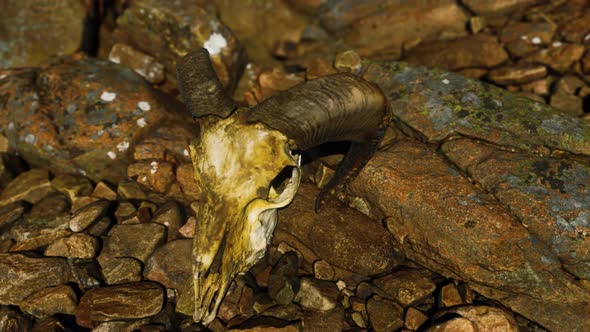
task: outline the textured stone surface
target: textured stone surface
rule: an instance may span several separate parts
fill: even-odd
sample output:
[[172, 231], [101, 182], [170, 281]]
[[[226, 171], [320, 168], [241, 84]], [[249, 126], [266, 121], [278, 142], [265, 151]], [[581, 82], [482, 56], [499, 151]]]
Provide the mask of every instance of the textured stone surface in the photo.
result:
[[546, 49], [543, 49], [525, 59], [526, 62], [543, 64], [548, 66], [558, 72], [564, 72], [571, 68], [582, 56], [584, 52], [584, 46], [577, 44], [562, 44], [558, 46], [552, 46]]
[[103, 248], [98, 258], [101, 263], [105, 262], [112, 258], [121, 257], [130, 257], [145, 262], [155, 249], [165, 241], [166, 231], [165, 226], [154, 223], [147, 223], [143, 224], [114, 225], [109, 232], [107, 238], [105, 239]]
[[57, 285], [59, 286], [44, 288], [34, 293], [23, 300], [19, 307], [24, 311], [38, 318], [41, 318], [60, 313], [68, 315], [73, 315], [77, 304], [77, 297], [73, 289], [66, 285]]
[[70, 277], [70, 272], [66, 260], [62, 258], [36, 258], [27, 256], [22, 254], [13, 253], [11, 254], [0, 254], [0, 271], [4, 271], [0, 275], [0, 304], [11, 304], [16, 305], [26, 297], [37, 291], [47, 287], [60, 285], [69, 281]]
[[374, 280], [373, 284], [380, 290], [376, 291], [383, 297], [396, 301], [405, 307], [416, 304], [432, 294], [436, 286], [431, 279], [423, 275], [420, 271], [414, 270], [404, 270], [392, 273]]
[[338, 331], [343, 330], [344, 309], [339, 304], [336, 307], [328, 311], [304, 310], [302, 331]]
[[[292, 204], [287, 208], [281, 211], [277, 229], [284, 231], [297, 237], [321, 258], [334, 266], [363, 275], [371, 275], [385, 272], [390, 270], [403, 259], [398, 253], [390, 235], [384, 230], [382, 226], [360, 213], [337, 203], [325, 206], [319, 215], [312, 211], [318, 190], [310, 185], [302, 184]], [[364, 232], [357, 232], [362, 228]]]
[[[502, 46], [494, 36], [485, 34], [477, 34], [449, 41], [438, 41], [421, 44], [409, 51], [405, 60], [412, 64], [417, 64], [450, 70], [454, 70], [477, 67], [489, 68], [500, 64], [508, 59], [508, 55]], [[480, 56], [483, 52], [487, 56]]]
[[37, 1], [3, 0], [0, 18], [3, 27], [0, 31], [0, 68], [35, 66], [49, 62], [52, 56], [74, 53], [78, 49], [82, 40], [85, 11], [83, 3], [76, 0], [54, 1], [49, 0]]
[[21, 173], [6, 186], [0, 195], [0, 205], [6, 205], [20, 200], [24, 200], [31, 203], [35, 203], [38, 201], [51, 191], [48, 172], [41, 169], [35, 169]]
[[158, 284], [151, 282], [142, 282], [140, 283], [132, 283], [121, 285], [97, 288], [90, 290], [83, 295], [76, 310], [76, 322], [80, 325], [85, 327], [92, 328], [103, 322], [128, 319], [136, 319], [148, 317], [156, 315], [162, 309], [164, 302], [164, 291]]
[[138, 259], [127, 257], [114, 257], [107, 260], [103, 260], [100, 262], [101, 272], [106, 284], [111, 285], [142, 281], [142, 264]]
[[32, 325], [32, 321], [24, 315], [15, 310], [9, 308], [5, 306], [0, 306], [0, 330], [5, 331], [25, 332], [30, 331]]
[[155, 250], [146, 262], [144, 272], [144, 278], [151, 280], [156, 281], [168, 288], [172, 288], [179, 291], [184, 284], [191, 280], [192, 274], [192, 240], [188, 239], [182, 239], [169, 242]]
[[336, 307], [337, 299], [339, 293], [338, 289], [334, 283], [327, 281], [307, 277], [301, 279], [300, 287], [298, 292], [295, 297], [295, 301], [299, 303], [302, 307], [320, 311], [327, 311]]
[[519, 331], [513, 316], [509, 313], [499, 308], [484, 306], [467, 306], [449, 310], [448, 312], [457, 314], [461, 318], [454, 318], [446, 322], [431, 327], [426, 331], [433, 332], [470, 331], [498, 331], [515, 332]]
[[497, 0], [493, 1], [483, 0], [485, 1], [477, 0], [464, 0], [463, 3], [470, 9], [480, 15], [497, 15], [507, 13], [521, 9], [525, 8], [541, 1], [536, 0]]
[[67, 237], [59, 239], [48, 246], [43, 254], [46, 256], [58, 256], [72, 258], [90, 258], [94, 257], [98, 249], [99, 243], [95, 237], [85, 234], [79, 233], [81, 234], [73, 234]]
[[146, 79], [149, 83], [160, 83], [164, 81], [165, 77], [165, 73], [164, 66], [152, 57], [137, 50], [126, 44], [116, 43], [118, 44], [113, 45], [109, 54], [109, 60], [116, 63], [132, 68], [137, 73]]
[[371, 326], [376, 332], [392, 332], [404, 326], [403, 318], [403, 308], [394, 302], [389, 300], [374, 296], [367, 301], [367, 311]]
[[284, 254], [278, 261], [270, 272], [267, 283], [268, 283], [268, 292], [271, 298], [278, 304], [282, 304], [284, 305], [292, 302], [299, 289], [300, 283], [298, 275], [298, 259], [296, 253], [291, 251]]
[[69, 226], [72, 231], [76, 232], [80, 232], [84, 230], [102, 217], [103, 217], [107, 210], [110, 205], [110, 202], [106, 200], [98, 200], [94, 202], [84, 206], [74, 212], [69, 222]]
[[153, 216], [150, 222], [158, 223], [166, 226], [167, 230], [167, 241], [171, 241], [179, 237], [179, 230], [182, 226], [186, 219], [184, 211], [181, 205], [173, 201], [169, 201], [160, 207], [155, 211]]

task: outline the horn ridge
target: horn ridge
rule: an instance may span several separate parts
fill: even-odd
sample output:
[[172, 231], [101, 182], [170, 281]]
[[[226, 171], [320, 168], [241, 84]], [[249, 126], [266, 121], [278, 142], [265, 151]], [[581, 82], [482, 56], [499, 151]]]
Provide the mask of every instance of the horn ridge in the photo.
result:
[[178, 61], [177, 66], [178, 87], [185, 105], [193, 117], [196, 118], [208, 115], [214, 115], [225, 118], [231, 114], [236, 107], [234, 102], [230, 96], [226, 93], [213, 68], [210, 60], [208, 51], [204, 48], [199, 48], [188, 53]]

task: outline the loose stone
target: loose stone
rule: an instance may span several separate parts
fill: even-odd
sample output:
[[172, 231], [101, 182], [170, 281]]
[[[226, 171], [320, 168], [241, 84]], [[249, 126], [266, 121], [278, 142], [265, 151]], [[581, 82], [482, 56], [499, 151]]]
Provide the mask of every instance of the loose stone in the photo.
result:
[[98, 250], [98, 240], [93, 236], [81, 233], [77, 233], [67, 237], [59, 239], [48, 246], [44, 254], [46, 256], [58, 256], [72, 258], [93, 258]]
[[339, 290], [333, 282], [306, 277], [301, 279], [300, 289], [295, 297], [295, 301], [305, 308], [321, 311], [327, 311], [336, 307]]
[[66, 285], [57, 285], [59, 286], [45, 288], [40, 290], [25, 298], [19, 306], [22, 310], [38, 318], [42, 318], [56, 314], [74, 315], [77, 302], [77, 296], [71, 287]]
[[72, 231], [76, 232], [80, 232], [84, 230], [93, 223], [98, 220], [106, 213], [109, 206], [110, 206], [110, 202], [106, 200], [98, 200], [79, 209], [74, 213], [72, 217], [69, 221], [69, 226]]

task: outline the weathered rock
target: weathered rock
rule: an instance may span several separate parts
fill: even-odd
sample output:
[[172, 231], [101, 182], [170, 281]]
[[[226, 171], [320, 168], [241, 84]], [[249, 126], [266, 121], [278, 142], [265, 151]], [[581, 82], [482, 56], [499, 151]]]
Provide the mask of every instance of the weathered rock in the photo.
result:
[[451, 283], [444, 286], [440, 289], [440, 297], [439, 299], [440, 307], [450, 307], [462, 304], [465, 304], [463, 299], [459, 292], [459, 291], [454, 283]]
[[264, 316], [273, 317], [280, 319], [291, 321], [297, 320], [301, 320], [303, 317], [303, 313], [302, 309], [296, 303], [291, 303], [286, 305], [276, 305], [269, 308], [260, 313]]
[[[364, 56], [392, 59], [399, 59], [404, 45], [421, 41], [432, 41], [440, 38], [445, 39], [466, 35], [466, 24], [468, 17], [456, 2], [451, 0], [437, 1], [424, 0], [419, 2], [391, 1], [374, 1], [368, 2], [342, 1], [328, 8], [320, 17], [322, 25], [328, 30], [342, 35], [346, 42]], [[406, 20], [410, 16], [413, 20]]]
[[171, 241], [179, 237], [179, 230], [182, 226], [185, 220], [185, 214], [183, 209], [181, 205], [173, 201], [169, 201], [160, 207], [154, 214], [151, 221], [155, 223], [161, 224], [167, 227], [167, 241]]
[[350, 50], [343, 52], [337, 54], [334, 61], [334, 68], [339, 72], [347, 72], [355, 74], [358, 74], [362, 68], [361, 57], [356, 51]]
[[152, 282], [140, 282], [92, 289], [86, 292], [82, 297], [76, 310], [76, 322], [81, 326], [91, 328], [96, 327], [99, 323], [119, 320], [144, 318], [156, 315], [162, 309], [164, 302], [164, 291], [160, 286]]
[[195, 229], [196, 219], [193, 215], [187, 219], [187, 220], [185, 224], [179, 229], [179, 232], [183, 237], [188, 238], [193, 238], [194, 236]]
[[296, 332], [301, 331], [301, 322], [291, 322], [269, 317], [258, 317], [248, 320], [241, 324], [235, 327], [230, 328], [228, 331], [241, 332]]
[[413, 307], [409, 307], [406, 312], [404, 322], [405, 329], [406, 328], [410, 330], [418, 330], [422, 324], [423, 325], [428, 319], [428, 316], [421, 311]]
[[253, 316], [256, 309], [258, 309], [255, 303], [254, 294], [253, 290], [248, 286], [246, 284], [243, 279], [239, 278], [234, 280], [230, 286], [226, 295], [223, 299], [218, 312], [217, 315], [222, 321], [229, 322], [233, 325], [238, 324]]
[[140, 201], [147, 200], [148, 196], [146, 192], [138, 182], [132, 181], [123, 181], [118, 184], [117, 189], [117, 193], [122, 199], [127, 200], [136, 200]]
[[40, 234], [31, 238], [25, 239], [18, 242], [11, 246], [9, 251], [12, 252], [25, 251], [29, 251], [38, 249], [42, 248], [59, 239], [73, 234], [69, 231], [65, 230], [55, 230], [50, 233]]
[[574, 43], [582, 43], [587, 41], [589, 39], [585, 39], [590, 32], [590, 27], [589, 29], [588, 23], [590, 20], [590, 13], [585, 12], [581, 15], [573, 19], [565, 21], [559, 28], [559, 35], [563, 37], [566, 41]]
[[98, 264], [94, 259], [69, 259], [68, 263], [73, 276], [73, 281], [75, 281], [78, 285], [81, 290], [85, 290], [97, 287], [102, 283], [103, 277]]
[[98, 258], [101, 265], [112, 258], [121, 257], [130, 257], [145, 262], [157, 247], [165, 242], [166, 232], [166, 227], [162, 225], [154, 223], [146, 223], [142, 224], [114, 225], [105, 240], [103, 248]]
[[142, 280], [142, 269], [143, 267], [141, 262], [134, 258], [126, 257], [114, 257], [107, 260], [102, 260], [100, 263], [101, 271], [105, 281], [109, 285], [121, 284], [133, 282], [137, 282]]
[[87, 196], [92, 192], [93, 188], [92, 183], [85, 177], [80, 175], [66, 174], [62, 174], [56, 176], [51, 182], [51, 186], [57, 191], [62, 193], [68, 197], [70, 201], [74, 201], [76, 197], [83, 196]]
[[336, 307], [339, 290], [333, 282], [306, 277], [301, 279], [299, 290], [295, 297], [295, 301], [305, 308], [321, 311], [327, 311]]
[[76, 232], [80, 232], [84, 230], [95, 222], [103, 217], [110, 205], [109, 201], [100, 199], [77, 210], [74, 213], [69, 221], [69, 226], [72, 231]]
[[98, 247], [98, 241], [95, 237], [85, 234], [74, 234], [65, 238], [61, 238], [49, 245], [46, 249], [44, 253], [45, 256], [58, 256], [72, 258], [92, 258], [96, 254]]
[[137, 177], [137, 181], [151, 190], [160, 193], [164, 193], [168, 191], [175, 178], [173, 167], [173, 163], [153, 160], [151, 161], [144, 161], [131, 164], [127, 170], [127, 175], [131, 178]]
[[3, 27], [0, 33], [2, 44], [0, 48], [0, 68], [36, 66], [49, 62], [53, 56], [73, 53], [79, 49], [82, 40], [84, 24], [85, 11], [83, 3], [75, 0], [59, 1], [36, 1], [3, 1], [0, 19]]
[[513, 316], [509, 313], [499, 308], [484, 306], [468, 306], [454, 309], [447, 311], [447, 313], [451, 312], [460, 316], [459, 318], [455, 318], [432, 327], [426, 331], [432, 332], [471, 331], [500, 331], [515, 332], [519, 330]]
[[155, 250], [146, 262], [143, 274], [146, 279], [156, 281], [168, 288], [172, 288], [180, 291], [183, 285], [192, 279], [192, 240], [188, 239], [182, 239], [169, 242]]
[[470, 9], [480, 15], [489, 15], [491, 16], [504, 14], [523, 9], [536, 3], [540, 1], [536, 0], [508, 0], [490, 1], [468, 0], [464, 0], [464, 4]]
[[138, 75], [131, 70], [107, 61], [91, 58], [69, 57], [43, 69], [28, 69], [14, 70], [9, 73], [10, 80], [0, 81], [0, 94], [8, 101], [0, 106], [0, 130], [9, 140], [10, 146], [32, 165], [49, 166], [54, 173], [79, 173], [97, 181], [102, 180], [117, 183], [126, 177], [126, 168], [131, 159], [133, 148], [137, 140], [146, 136], [164, 123], [165, 118], [185, 119], [174, 126], [181, 127], [192, 126], [192, 121], [181, 112], [175, 112], [174, 117], [167, 110], [182, 109], [177, 102], [170, 98], [166, 99], [159, 95]]
[[401, 122], [419, 132], [428, 142], [439, 142], [454, 135], [473, 137], [491, 143], [506, 147], [513, 147], [530, 151], [543, 151], [547, 148], [569, 151], [578, 154], [590, 155], [590, 125], [582, 120], [557, 112], [550, 107], [531, 100], [456, 74], [411, 67], [400, 64], [388, 65], [369, 62], [364, 65], [364, 78], [377, 84], [390, 96], [390, 108]]
[[374, 280], [373, 284], [378, 288], [377, 292], [383, 297], [396, 301], [405, 307], [412, 305], [418, 304], [427, 297], [431, 296], [436, 286], [431, 279], [425, 276], [419, 270], [403, 270], [386, 275]]
[[323, 331], [339, 331], [343, 330], [344, 310], [342, 306], [339, 305], [334, 308], [328, 311], [304, 310], [302, 332]]
[[300, 282], [299, 278], [297, 274], [298, 270], [298, 259], [296, 254], [292, 251], [284, 254], [279, 260], [270, 272], [268, 280], [268, 292], [271, 298], [278, 304], [285, 305], [292, 302], [299, 290]]
[[573, 116], [581, 116], [584, 112], [584, 102], [582, 98], [572, 94], [568, 94], [563, 92], [558, 92], [551, 95], [550, 100], [550, 105], [556, 109], [569, 114]]
[[584, 53], [584, 46], [577, 44], [558, 44], [542, 50], [524, 59], [525, 62], [542, 64], [550, 67], [554, 70], [561, 73], [565, 72], [573, 66], [581, 58]]
[[214, 16], [207, 12], [196, 3], [186, 0], [171, 2], [163, 2], [151, 0], [134, 1], [117, 20], [118, 27], [125, 37], [123, 41], [128, 41], [130, 45], [156, 58], [166, 69], [166, 79], [176, 86], [176, 63], [178, 59], [197, 47], [204, 47], [208, 49], [215, 70], [222, 83], [231, 91], [237, 82], [242, 66], [242, 51], [238, 41], [227, 27]]
[[149, 324], [150, 320], [149, 318], [144, 318], [142, 319], [126, 320], [108, 321], [97, 325], [91, 330], [94, 332], [107, 332], [130, 331], [144, 331], [151, 332], [146, 326]]
[[152, 57], [139, 51], [128, 45], [119, 43], [113, 45], [109, 54], [109, 60], [115, 63], [124, 65], [131, 68], [149, 82], [155, 84], [163, 82], [165, 78], [165, 73], [164, 66]]
[[33, 169], [29, 171], [21, 173], [6, 186], [0, 195], [0, 205], [6, 205], [20, 200], [24, 200], [30, 203], [35, 203], [44, 197], [53, 190], [50, 185], [48, 171], [41, 169]]
[[22, 310], [38, 318], [41, 318], [60, 313], [68, 315], [73, 315], [77, 304], [77, 297], [73, 289], [66, 285], [61, 285], [54, 287], [50, 287], [42, 289], [30, 295], [21, 302], [19, 306]]
[[117, 199], [117, 195], [115, 191], [110, 188], [107, 184], [101, 181], [102, 182], [98, 182], [93, 191], [91, 195], [93, 197], [99, 198], [111, 201], [113, 201]]
[[333, 280], [335, 273], [334, 268], [324, 260], [319, 260], [315, 262], [314, 261], [313, 267], [314, 277], [321, 280]]
[[0, 306], [0, 331], [21, 332], [27, 332], [31, 330], [31, 326], [32, 324], [31, 320], [26, 317], [15, 310], [9, 308], [4, 306]]
[[[362, 214], [335, 202], [327, 204], [319, 215], [312, 211], [318, 190], [313, 186], [302, 183], [292, 204], [288, 208], [281, 210], [277, 229], [293, 235], [302, 241], [307, 247], [312, 248], [317, 255], [330, 264], [352, 272], [367, 276], [385, 272], [391, 269], [403, 260], [403, 256], [399, 255], [390, 235], [385, 232], [382, 226]], [[364, 232], [358, 232], [361, 228]]]
[[110, 228], [113, 223], [112, 219], [108, 216], [104, 216], [104, 217], [100, 219], [93, 224], [87, 228], [87, 233], [92, 236], [99, 237], [105, 235], [106, 235], [107, 230], [110, 229]]
[[[428, 147], [420, 143], [401, 142], [376, 155], [351, 186], [354, 196], [364, 197], [374, 213], [380, 211], [387, 216], [386, 220], [389, 229], [403, 245], [409, 258], [434, 271], [459, 280], [469, 280], [470, 284], [502, 289], [520, 294], [529, 294], [530, 302], [526, 304], [525, 295], [510, 308], [533, 319], [542, 319], [542, 313], [534, 313], [533, 303], [540, 310], [539, 301], [548, 305], [554, 303], [566, 303], [581, 311], [587, 307], [583, 299], [590, 295], [581, 283], [572, 280], [570, 274], [563, 271], [563, 265], [553, 263], [557, 253], [550, 253], [551, 239], [545, 245], [535, 232], [535, 242], [531, 241], [532, 226], [540, 230], [544, 222], [526, 221], [527, 228], [507, 213], [507, 209], [477, 189]], [[571, 250], [583, 249], [583, 241], [568, 239], [567, 232], [574, 231], [576, 222], [569, 224], [565, 222], [563, 231], [545, 233], [550, 236], [561, 234], [559, 243], [555, 243], [555, 249], [566, 248], [569, 240]], [[575, 321], [571, 321], [571, 311], [567, 313], [562, 311], [551, 314], [551, 323], [572, 328], [590, 325], [587, 317], [579, 316]], [[457, 160], [457, 165], [470, 165], [469, 161], [478, 159], [474, 149], [462, 147], [452, 158], [448, 152], [448, 158]], [[562, 251], [560, 256], [569, 260], [571, 270], [584, 277], [584, 266]], [[494, 183], [494, 197], [499, 194], [495, 191], [517, 194], [509, 185], [505, 188], [492, 176], [488, 184]], [[525, 159], [523, 167], [505, 164], [506, 170], [526, 172], [525, 180], [535, 169], [527, 168]], [[501, 171], [488, 167], [479, 169], [478, 175], [484, 179]], [[530, 219], [531, 207], [530, 196], [524, 196], [523, 215]], [[516, 176], [500, 176], [505, 182], [517, 184], [521, 181]], [[483, 163], [497, 169], [501, 165], [492, 158], [489, 163]], [[581, 198], [581, 193], [572, 193], [573, 203]], [[572, 165], [571, 171], [583, 172], [583, 168]], [[517, 204], [509, 208], [518, 216]], [[571, 211], [570, 216], [582, 212], [582, 208]], [[501, 302], [511, 299], [494, 297]], [[577, 182], [574, 172], [570, 181]], [[557, 209], [559, 215], [568, 216]], [[470, 154], [461, 153], [470, 150]]]
[[389, 300], [374, 296], [367, 301], [367, 311], [371, 326], [376, 332], [392, 332], [404, 326], [403, 317], [403, 308], [394, 302]]
[[487, 76], [490, 80], [499, 85], [505, 85], [522, 84], [538, 80], [546, 76], [547, 74], [547, 70], [545, 66], [533, 65], [518, 65], [514, 66], [504, 66], [490, 71]]
[[200, 194], [200, 189], [195, 180], [194, 175], [194, 169], [191, 163], [185, 163], [178, 166], [176, 170], [176, 178], [178, 182], [181, 186], [182, 191], [185, 196], [189, 201], [197, 201]]
[[0, 254], [0, 271], [4, 271], [0, 275], [0, 304], [11, 304], [16, 305], [25, 298], [35, 292], [47, 287], [64, 284], [70, 280], [70, 272], [66, 260], [62, 258], [36, 258], [16, 253], [10, 254]]
[[13, 222], [19, 219], [23, 214], [25, 210], [25, 207], [22, 202], [16, 202], [4, 206], [0, 206], [0, 230], [11, 226]]
[[508, 59], [508, 55], [502, 46], [494, 36], [486, 34], [478, 34], [448, 41], [435, 41], [428, 43], [421, 44], [409, 51], [404, 60], [412, 64], [417, 64], [450, 70], [457, 70], [466, 68], [477, 67], [490, 68], [502, 63]]

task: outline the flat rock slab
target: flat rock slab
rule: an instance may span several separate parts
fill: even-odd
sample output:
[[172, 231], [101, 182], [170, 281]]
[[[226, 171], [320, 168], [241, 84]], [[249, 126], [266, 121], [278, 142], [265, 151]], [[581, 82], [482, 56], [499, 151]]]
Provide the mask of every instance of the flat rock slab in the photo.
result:
[[0, 304], [9, 304], [16, 305], [28, 296], [46, 287], [55, 286], [67, 283], [71, 277], [68, 265], [66, 259], [62, 258], [36, 258], [17, 253], [12, 253], [8, 254], [0, 254], [0, 295]]
[[92, 289], [86, 292], [82, 297], [76, 310], [76, 322], [80, 325], [85, 327], [92, 328], [103, 322], [128, 319], [138, 319], [153, 316], [160, 312], [164, 304], [164, 291], [162, 287], [155, 283], [151, 282], [140, 282]]
[[157, 247], [165, 242], [166, 234], [166, 226], [155, 223], [144, 223], [142, 224], [118, 224], [113, 226], [105, 240], [103, 249], [99, 255], [98, 260], [102, 265], [111, 258], [124, 257], [130, 257], [145, 262], [147, 259]]
[[379, 224], [361, 213], [336, 202], [330, 203], [323, 208], [319, 215], [314, 212], [315, 197], [319, 191], [316, 187], [302, 183], [294, 200], [288, 208], [281, 210], [277, 229], [284, 231], [295, 236], [315, 252], [318, 256], [332, 265], [365, 276], [377, 274], [389, 271], [404, 259], [399, 253], [391, 235]]

